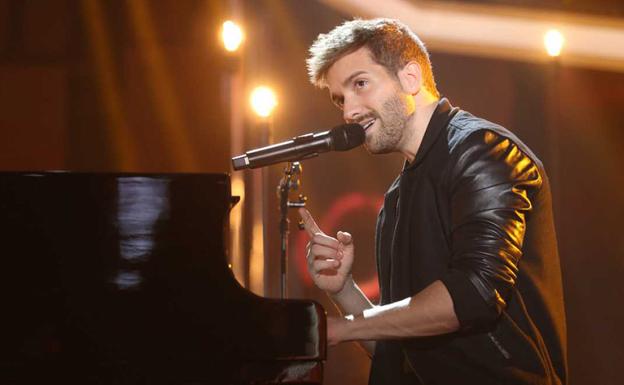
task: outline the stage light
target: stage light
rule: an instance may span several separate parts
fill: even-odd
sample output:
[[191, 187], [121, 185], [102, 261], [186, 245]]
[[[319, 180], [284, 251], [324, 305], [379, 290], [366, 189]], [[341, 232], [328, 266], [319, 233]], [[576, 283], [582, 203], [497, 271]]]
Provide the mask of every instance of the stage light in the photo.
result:
[[272, 113], [277, 104], [277, 100], [276, 96], [274, 92], [271, 88], [264, 86], [259, 86], [254, 89], [251, 94], [250, 101], [252, 108], [257, 115], [261, 117], [265, 118], [269, 117]]
[[242, 29], [235, 23], [229, 20], [223, 23], [221, 36], [223, 41], [224, 47], [227, 51], [232, 52], [236, 51], [240, 46], [243, 40], [244, 36]]
[[555, 29], [550, 29], [552, 30], [547, 31], [544, 37], [544, 45], [548, 55], [552, 57], [556, 57], [560, 55], [564, 44], [565, 40], [564, 36], [559, 31]]

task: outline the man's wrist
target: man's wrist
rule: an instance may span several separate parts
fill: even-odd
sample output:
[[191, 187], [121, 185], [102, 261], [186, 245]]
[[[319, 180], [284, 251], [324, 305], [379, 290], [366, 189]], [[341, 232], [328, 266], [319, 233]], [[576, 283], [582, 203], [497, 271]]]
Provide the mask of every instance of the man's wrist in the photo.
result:
[[355, 286], [355, 282], [350, 274], [349, 276], [346, 280], [341, 290], [335, 293], [328, 293], [331, 298], [340, 302], [341, 298], [343, 298], [348, 295], [348, 293], [352, 291]]
[[375, 315], [376, 313], [376, 307], [372, 307], [374, 308], [365, 309], [360, 313], [355, 314], [351, 314], [344, 316], [345, 319], [349, 321], [355, 321], [361, 319], [366, 319], [371, 317]]
[[361, 313], [357, 314], [351, 314], [344, 316], [345, 319], [349, 321], [354, 321], [356, 320], [365, 318], [365, 317], [364, 313]]
[[340, 336], [342, 341], [353, 341], [360, 340], [362, 328], [365, 326], [361, 323], [366, 319], [364, 313], [359, 313], [355, 314], [351, 314], [344, 317], [345, 321], [342, 325]]
[[375, 341], [371, 340], [365, 340], [356, 338], [358, 328], [362, 329], [361, 321], [366, 318], [366, 309], [363, 313], [347, 315], [343, 318], [345, 318], [346, 322], [344, 322], [344, 330], [341, 335], [342, 341], [357, 341], [359, 345], [363, 348], [367, 355], [371, 358], [375, 349]]

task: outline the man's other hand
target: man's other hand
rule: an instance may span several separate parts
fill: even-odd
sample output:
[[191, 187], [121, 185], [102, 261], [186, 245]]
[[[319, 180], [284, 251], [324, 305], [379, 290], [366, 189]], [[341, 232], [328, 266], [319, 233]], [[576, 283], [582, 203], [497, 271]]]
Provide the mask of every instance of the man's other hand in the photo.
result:
[[338, 294], [344, 287], [346, 282], [351, 279], [351, 272], [354, 256], [354, 247], [352, 237], [349, 233], [338, 231], [336, 238], [331, 237], [325, 234], [318, 226], [311, 215], [306, 209], [300, 208], [299, 213], [304, 223], [305, 228], [310, 238], [310, 241], [307, 246], [307, 264], [309, 272], [316, 286], [332, 295]]

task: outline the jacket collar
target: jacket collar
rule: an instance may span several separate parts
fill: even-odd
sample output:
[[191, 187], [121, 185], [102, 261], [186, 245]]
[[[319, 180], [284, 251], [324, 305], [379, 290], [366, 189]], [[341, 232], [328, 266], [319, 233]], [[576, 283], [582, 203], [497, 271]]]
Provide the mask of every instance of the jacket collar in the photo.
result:
[[459, 109], [451, 105], [447, 98], [441, 98], [438, 102], [437, 106], [432, 115], [427, 127], [420, 146], [412, 163], [405, 161], [404, 167], [404, 171], [410, 169], [415, 168], [424, 159], [444, 128]]

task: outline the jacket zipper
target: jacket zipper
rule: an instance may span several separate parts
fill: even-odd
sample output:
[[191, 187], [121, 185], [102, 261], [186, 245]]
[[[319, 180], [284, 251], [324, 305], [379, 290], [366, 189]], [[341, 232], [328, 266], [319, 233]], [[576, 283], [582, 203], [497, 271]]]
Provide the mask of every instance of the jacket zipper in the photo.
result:
[[503, 356], [507, 360], [511, 359], [511, 354], [505, 349], [497, 338], [490, 332], [491, 333], [487, 333], [488, 337]]

